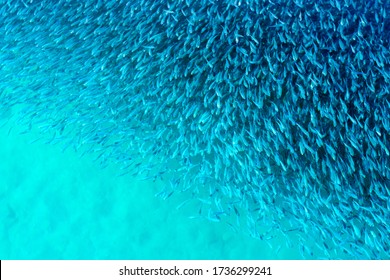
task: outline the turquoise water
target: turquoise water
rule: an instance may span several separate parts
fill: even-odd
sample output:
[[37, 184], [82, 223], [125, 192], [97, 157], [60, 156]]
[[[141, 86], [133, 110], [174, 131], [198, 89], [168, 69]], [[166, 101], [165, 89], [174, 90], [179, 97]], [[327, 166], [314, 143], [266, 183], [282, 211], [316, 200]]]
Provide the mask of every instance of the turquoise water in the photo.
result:
[[20, 134], [23, 128], [12, 122], [0, 128], [0, 210], [4, 219], [0, 227], [0, 259], [253, 259], [300, 258], [297, 250], [285, 248], [275, 251], [279, 244], [274, 244], [272, 249], [264, 242], [252, 238], [243, 231], [234, 232], [225, 222], [214, 222], [204, 219], [190, 219], [198, 210], [196, 204], [176, 209], [180, 202], [184, 200], [188, 194], [175, 194], [165, 201], [155, 195], [163, 186], [163, 182], [142, 181], [132, 175], [118, 176], [118, 167], [112, 164], [103, 169], [91, 154], [82, 156], [69, 148], [64, 150], [61, 144], [54, 145], [46, 144], [39, 134], [32, 132]]

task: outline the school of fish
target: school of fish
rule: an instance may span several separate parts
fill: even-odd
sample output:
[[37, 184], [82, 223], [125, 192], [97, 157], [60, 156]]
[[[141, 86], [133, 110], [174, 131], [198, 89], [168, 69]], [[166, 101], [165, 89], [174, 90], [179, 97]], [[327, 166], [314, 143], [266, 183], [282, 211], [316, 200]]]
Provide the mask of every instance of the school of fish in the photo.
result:
[[[81, 0], [0, 0], [0, 111], [19, 110], [18, 121], [28, 129], [38, 129], [47, 136], [47, 143], [60, 143], [84, 153], [95, 153], [102, 164], [119, 163], [123, 173], [141, 175], [150, 180], [161, 178], [170, 183], [159, 195], [166, 199], [175, 192], [188, 191], [206, 209], [198, 213], [213, 221], [226, 220], [233, 227], [232, 217], [245, 222], [251, 235], [262, 240], [273, 238], [272, 231], [284, 236], [293, 231], [298, 237], [303, 258], [390, 259], [390, 1], [386, 0], [169, 0]], [[307, 241], [312, 236], [317, 236], [317, 241], [311, 246]], [[313, 251], [323, 252], [321, 256], [313, 255]]]

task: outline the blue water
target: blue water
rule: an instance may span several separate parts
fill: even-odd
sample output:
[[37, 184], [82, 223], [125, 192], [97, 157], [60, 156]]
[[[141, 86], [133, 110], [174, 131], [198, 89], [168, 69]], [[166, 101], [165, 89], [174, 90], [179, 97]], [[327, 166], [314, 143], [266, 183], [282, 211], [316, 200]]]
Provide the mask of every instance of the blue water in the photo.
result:
[[249, 259], [300, 258], [299, 251], [286, 248], [275, 254], [278, 244], [274, 244], [273, 250], [265, 243], [250, 237], [242, 231], [236, 233], [224, 223], [217, 223], [202, 219], [193, 219], [187, 218], [196, 214], [198, 205], [183, 207], [176, 211], [181, 200], [186, 199], [186, 194], [175, 194], [165, 201], [155, 195], [163, 185], [163, 182], [142, 181], [130, 175], [118, 177], [118, 167], [113, 164], [104, 169], [89, 155], [82, 156], [69, 148], [64, 151], [61, 144], [53, 145], [44, 144], [45, 140], [37, 140], [42, 136], [33, 132], [20, 134], [23, 128], [14, 123], [9, 123], [0, 129], [0, 210], [3, 218], [0, 227], [0, 259]]

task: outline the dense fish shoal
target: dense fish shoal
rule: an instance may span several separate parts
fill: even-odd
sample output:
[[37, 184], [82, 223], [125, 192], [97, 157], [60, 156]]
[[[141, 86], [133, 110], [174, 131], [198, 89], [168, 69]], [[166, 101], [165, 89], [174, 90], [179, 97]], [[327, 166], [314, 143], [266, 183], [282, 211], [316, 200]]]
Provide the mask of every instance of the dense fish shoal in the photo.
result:
[[[142, 173], [148, 178], [163, 177], [171, 184], [162, 197], [168, 197], [176, 191], [186, 191], [203, 200], [210, 210], [205, 213], [210, 220], [222, 220], [241, 215], [247, 221], [249, 233], [262, 241], [269, 233], [258, 228], [268, 228], [283, 235], [292, 230], [297, 231], [303, 244], [313, 233], [328, 241], [317, 244], [324, 253], [335, 250], [352, 258], [389, 258], [390, 186], [390, 119], [389, 83], [390, 79], [390, 3], [386, 1], [152, 1], [64, 1], [0, 1], [0, 69], [3, 74], [0, 78], [0, 118], [7, 118], [14, 106], [23, 107], [18, 120], [28, 128], [37, 127], [54, 142], [61, 141], [76, 149], [88, 147], [87, 151], [97, 153], [102, 162], [114, 161], [123, 164], [123, 172]], [[312, 258], [309, 247], [302, 254]]]

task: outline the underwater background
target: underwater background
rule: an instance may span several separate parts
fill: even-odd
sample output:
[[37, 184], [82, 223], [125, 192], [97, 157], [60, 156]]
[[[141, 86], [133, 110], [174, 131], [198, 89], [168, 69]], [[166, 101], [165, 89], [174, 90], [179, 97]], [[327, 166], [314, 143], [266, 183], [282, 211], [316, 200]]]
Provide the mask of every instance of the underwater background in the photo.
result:
[[0, 231], [0, 258], [7, 259], [390, 259], [390, 2], [385, 0], [360, 1], [348, 0], [338, 1], [260, 0], [192, 1], [58, 0], [0, 0], [0, 207], [3, 216]]
[[154, 196], [164, 185], [160, 182], [143, 181], [130, 175], [118, 177], [117, 166], [110, 166], [104, 169], [90, 156], [80, 157], [79, 153], [69, 150], [63, 151], [61, 145], [48, 145], [41, 141], [29, 144], [41, 136], [31, 133], [19, 135], [20, 129], [15, 124], [1, 127], [0, 172], [0, 206], [2, 218], [0, 236], [0, 259], [181, 259], [279, 259], [301, 258], [297, 250], [284, 249], [275, 254], [278, 244], [274, 244], [273, 248], [241, 232], [235, 232], [224, 223], [211, 222], [205, 219], [189, 219], [199, 212], [199, 203], [187, 208], [176, 209], [182, 199], [187, 198], [173, 196], [166, 200]]

